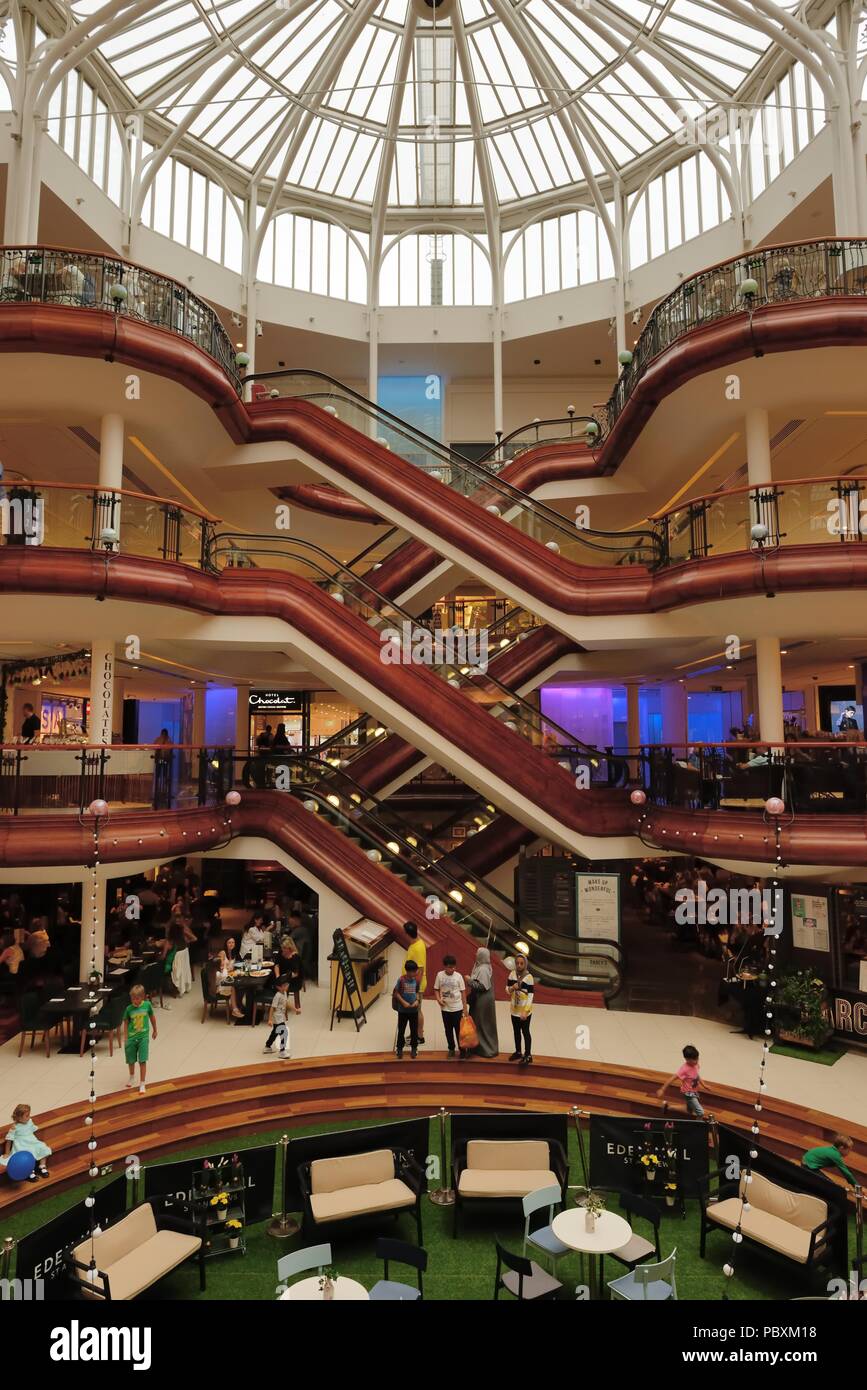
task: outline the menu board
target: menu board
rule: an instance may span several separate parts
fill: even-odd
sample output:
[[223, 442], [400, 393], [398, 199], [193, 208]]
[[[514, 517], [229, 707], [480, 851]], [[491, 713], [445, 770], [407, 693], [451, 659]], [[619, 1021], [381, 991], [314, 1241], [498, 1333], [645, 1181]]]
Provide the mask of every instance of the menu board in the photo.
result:
[[796, 949], [823, 952], [830, 952], [830, 937], [828, 903], [826, 897], [792, 893], [791, 900], [793, 945]]

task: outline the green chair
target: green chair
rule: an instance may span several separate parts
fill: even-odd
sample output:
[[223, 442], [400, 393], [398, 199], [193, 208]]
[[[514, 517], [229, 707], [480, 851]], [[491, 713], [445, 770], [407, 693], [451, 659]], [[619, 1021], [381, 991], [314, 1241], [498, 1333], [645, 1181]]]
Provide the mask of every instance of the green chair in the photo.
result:
[[30, 1050], [33, 1050], [37, 1033], [42, 1033], [44, 1040], [46, 1056], [50, 1056], [50, 1034], [52, 1030], [63, 1026], [64, 1020], [60, 1017], [53, 1023], [47, 1022], [42, 1013], [42, 1002], [38, 992], [25, 992], [19, 998], [19, 1020], [20, 1040], [18, 1056], [22, 1056], [27, 1033], [31, 1034]]

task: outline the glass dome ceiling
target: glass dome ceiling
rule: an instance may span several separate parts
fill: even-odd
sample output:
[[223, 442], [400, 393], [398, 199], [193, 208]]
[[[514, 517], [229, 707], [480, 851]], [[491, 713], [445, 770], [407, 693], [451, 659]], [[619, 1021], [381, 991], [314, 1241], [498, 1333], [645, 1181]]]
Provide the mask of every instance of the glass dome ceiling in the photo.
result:
[[[123, 85], [125, 107], [143, 113], [150, 127], [176, 128], [184, 144], [265, 189], [276, 186], [378, 212], [403, 208], [501, 208], [535, 199], [549, 203], [567, 189], [609, 180], [680, 131], [684, 119], [735, 98], [772, 45], [776, 25], [759, 17], [759, 6], [708, 0], [352, 0], [169, 0], [155, 5], [134, 7], [101, 46], [105, 76]], [[70, 4], [75, 19], [86, 22], [101, 8], [97, 0]]]

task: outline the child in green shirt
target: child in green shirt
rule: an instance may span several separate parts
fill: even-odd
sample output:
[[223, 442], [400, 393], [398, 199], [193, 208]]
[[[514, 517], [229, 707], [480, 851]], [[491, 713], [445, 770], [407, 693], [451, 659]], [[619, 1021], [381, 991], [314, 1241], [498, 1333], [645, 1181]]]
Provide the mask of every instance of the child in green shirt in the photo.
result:
[[129, 1070], [129, 1078], [126, 1085], [129, 1090], [135, 1086], [134, 1074], [136, 1061], [139, 1063], [140, 1075], [139, 1093], [144, 1095], [147, 1064], [149, 1052], [149, 1023], [154, 1040], [158, 1036], [155, 1012], [141, 985], [134, 985], [130, 992], [130, 1005], [126, 1008], [123, 1019], [125, 1032], [125, 1055]]
[[815, 1172], [834, 1167], [841, 1172], [848, 1182], [854, 1186], [858, 1185], [856, 1179], [844, 1161], [845, 1156], [854, 1148], [852, 1138], [842, 1134], [835, 1134], [830, 1145], [817, 1146], [805, 1152], [802, 1157], [802, 1165]]

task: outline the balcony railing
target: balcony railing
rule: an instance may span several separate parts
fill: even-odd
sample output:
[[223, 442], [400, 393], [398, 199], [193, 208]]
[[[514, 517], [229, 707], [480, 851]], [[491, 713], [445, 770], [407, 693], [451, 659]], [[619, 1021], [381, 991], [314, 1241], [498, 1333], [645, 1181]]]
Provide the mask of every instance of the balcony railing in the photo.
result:
[[[657, 356], [692, 331], [723, 319], [790, 302], [842, 297], [867, 297], [867, 239], [830, 238], [821, 240], [758, 248], [686, 279], [653, 310], [635, 346], [631, 362], [625, 367], [606, 404], [597, 408], [603, 434], [609, 433], [648, 367]], [[745, 296], [742, 287], [751, 280], [756, 283], [755, 293]]]
[[27, 546], [92, 550], [112, 554], [122, 547], [126, 554], [187, 564], [199, 568], [205, 567], [216, 519], [173, 501], [128, 490], [107, 489], [86, 485], [6, 480], [5, 489], [0, 487], [0, 545]]
[[193, 343], [215, 359], [240, 395], [241, 383], [233, 345], [215, 310], [181, 283], [114, 256], [44, 246], [4, 247], [0, 256], [0, 304], [13, 302], [38, 303], [105, 311], [171, 331]]
[[739, 741], [719, 744], [649, 745], [633, 751], [626, 757], [652, 804], [690, 809], [732, 812], [761, 811], [769, 798], [780, 797], [789, 813], [864, 813], [867, 809], [867, 743], [847, 738], [831, 739], [823, 738], [774, 744]]
[[867, 479], [849, 476], [787, 481], [737, 488], [690, 501], [655, 519], [666, 565], [748, 550], [767, 553], [784, 546], [837, 544], [863, 541], [867, 527]]
[[[687, 278], [653, 310], [608, 401], [594, 408], [603, 437], [611, 430], [648, 366], [657, 356], [693, 330], [720, 320], [786, 302], [842, 297], [867, 297], [867, 238], [831, 238], [755, 249]], [[233, 345], [215, 310], [181, 283], [112, 255], [45, 246], [3, 247], [0, 256], [0, 302], [29, 302], [103, 310], [169, 330], [198, 345], [219, 364], [237, 392], [243, 391]], [[534, 421], [490, 449], [488, 467], [496, 469], [502, 462], [539, 443], [558, 442], [582, 436], [583, 422], [565, 418], [560, 421]], [[247, 380], [260, 382], [262, 393], [287, 394], [261, 376]], [[755, 292], [744, 296], [743, 284], [755, 281]], [[359, 426], [370, 434], [370, 419]], [[412, 428], [398, 420], [398, 430]], [[391, 443], [388, 424], [383, 431]]]

